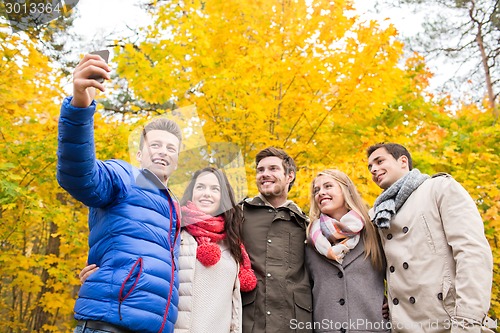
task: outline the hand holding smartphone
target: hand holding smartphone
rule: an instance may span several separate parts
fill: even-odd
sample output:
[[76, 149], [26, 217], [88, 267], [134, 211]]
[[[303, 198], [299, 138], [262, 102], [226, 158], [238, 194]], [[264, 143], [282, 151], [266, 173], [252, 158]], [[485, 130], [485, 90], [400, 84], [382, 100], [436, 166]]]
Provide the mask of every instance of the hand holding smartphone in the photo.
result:
[[[108, 63], [109, 55], [110, 54], [109, 50], [100, 50], [98, 51], [94, 51], [89, 53], [98, 55], [102, 58], [103, 58], [106, 63]], [[100, 83], [102, 83], [104, 82], [104, 78], [100, 77], [102, 76], [94, 75], [92, 75], [88, 78], [93, 79], [94, 79]]]

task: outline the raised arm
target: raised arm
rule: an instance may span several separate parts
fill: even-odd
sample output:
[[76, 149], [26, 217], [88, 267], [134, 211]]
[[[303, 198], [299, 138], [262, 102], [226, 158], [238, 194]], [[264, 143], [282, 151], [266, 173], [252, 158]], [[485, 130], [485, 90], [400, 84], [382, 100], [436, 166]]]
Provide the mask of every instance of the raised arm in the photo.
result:
[[96, 159], [95, 154], [93, 120], [96, 104], [94, 100], [96, 88], [104, 92], [104, 86], [96, 80], [87, 78], [92, 75], [99, 76], [109, 79], [109, 66], [97, 55], [87, 54], [80, 62], [74, 71], [73, 80], [74, 96], [66, 98], [63, 102], [59, 121], [57, 177], [59, 184], [75, 198], [90, 207], [102, 207], [112, 200], [117, 187], [112, 173], [106, 164]]

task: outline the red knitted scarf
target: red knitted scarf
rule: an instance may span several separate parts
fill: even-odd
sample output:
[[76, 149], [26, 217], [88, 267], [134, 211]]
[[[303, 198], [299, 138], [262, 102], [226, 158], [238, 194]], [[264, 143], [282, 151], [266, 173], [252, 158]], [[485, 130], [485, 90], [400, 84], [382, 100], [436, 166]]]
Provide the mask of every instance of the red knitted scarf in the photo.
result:
[[[192, 235], [196, 240], [198, 244], [196, 256], [199, 262], [206, 266], [213, 266], [220, 260], [221, 252], [218, 242], [225, 239], [226, 235], [223, 215], [215, 216], [215, 217], [202, 212], [189, 200], [186, 205], [181, 207], [182, 213], [183, 224], [188, 233]], [[243, 243], [240, 243], [242, 258], [238, 275], [240, 282], [240, 291], [247, 292], [252, 290], [256, 287], [257, 281], [255, 274], [251, 266], [250, 260]]]

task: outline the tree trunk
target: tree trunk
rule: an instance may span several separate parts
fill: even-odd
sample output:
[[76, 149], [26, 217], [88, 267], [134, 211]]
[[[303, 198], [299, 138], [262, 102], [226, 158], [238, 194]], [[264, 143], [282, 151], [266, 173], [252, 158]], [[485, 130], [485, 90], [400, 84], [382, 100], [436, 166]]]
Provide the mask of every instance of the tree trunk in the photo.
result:
[[[50, 315], [38, 304], [35, 310], [34, 309], [33, 330], [39, 332], [44, 332], [43, 327], [46, 324], [51, 324], [49, 321], [51, 320]], [[59, 236], [55, 237], [51, 236], [57, 234], [58, 228], [56, 224], [50, 221], [50, 230], [49, 237], [46, 254], [49, 255], [53, 254], [57, 257], [59, 256], [60, 240]], [[42, 298], [45, 293], [52, 291], [52, 287], [48, 287], [50, 277], [46, 268], [42, 272], [42, 280], [43, 286], [38, 297], [38, 301]]]
[[498, 111], [495, 106], [495, 96], [493, 92], [493, 87], [491, 77], [490, 68], [488, 64], [488, 58], [484, 46], [482, 31], [482, 23], [476, 20], [473, 16], [473, 11], [475, 3], [472, 1], [473, 5], [469, 11], [470, 19], [477, 24], [476, 42], [480, 51], [481, 56], [481, 60], [483, 67], [485, 75], [485, 81], [487, 90], [488, 98], [488, 103], [493, 113], [495, 120], [498, 116]]

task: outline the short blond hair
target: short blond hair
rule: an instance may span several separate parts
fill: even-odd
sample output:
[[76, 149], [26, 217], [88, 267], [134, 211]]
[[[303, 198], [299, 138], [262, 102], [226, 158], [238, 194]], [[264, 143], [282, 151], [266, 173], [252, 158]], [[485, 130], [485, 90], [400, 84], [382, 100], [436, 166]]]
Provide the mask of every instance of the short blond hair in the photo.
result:
[[144, 126], [140, 138], [139, 148], [142, 149], [143, 147], [145, 138], [147, 133], [153, 130], [160, 130], [168, 132], [176, 136], [179, 140], [179, 147], [182, 140], [182, 132], [180, 128], [176, 122], [172, 120], [165, 118], [155, 118]]

